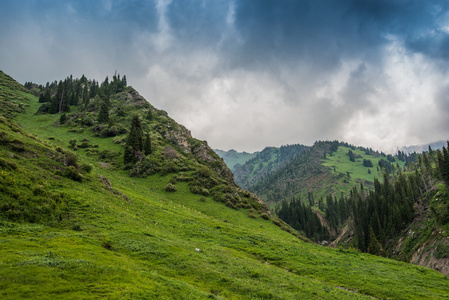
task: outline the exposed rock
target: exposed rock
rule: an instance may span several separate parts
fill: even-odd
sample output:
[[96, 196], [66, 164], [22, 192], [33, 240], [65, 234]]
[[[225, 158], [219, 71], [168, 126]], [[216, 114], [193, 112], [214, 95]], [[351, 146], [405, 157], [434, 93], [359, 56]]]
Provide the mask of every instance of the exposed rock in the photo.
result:
[[201, 143], [192, 149], [192, 153], [193, 153], [195, 157], [201, 160], [208, 162], [212, 162], [216, 160], [215, 156], [214, 158], [212, 154], [213, 153], [215, 153], [208, 147], [207, 143], [203, 142], [201, 142]]
[[166, 159], [170, 160], [174, 160], [179, 158], [179, 154], [176, 151], [176, 150], [169, 146], [165, 146], [163, 154]]
[[169, 141], [174, 145], [179, 148], [184, 152], [186, 153], [190, 152], [191, 146], [189, 142], [189, 138], [193, 138], [191, 136], [191, 132], [184, 127], [180, 125], [179, 124], [177, 129], [173, 128], [169, 125], [167, 125], [167, 129], [165, 132], [165, 138]]

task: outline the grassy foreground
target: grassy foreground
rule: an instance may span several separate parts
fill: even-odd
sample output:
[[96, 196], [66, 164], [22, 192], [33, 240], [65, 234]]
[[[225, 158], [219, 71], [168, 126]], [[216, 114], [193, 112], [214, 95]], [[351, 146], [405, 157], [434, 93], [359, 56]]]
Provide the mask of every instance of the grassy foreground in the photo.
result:
[[80, 171], [81, 182], [61, 171], [69, 154], [65, 147], [72, 138], [88, 138], [90, 143], [119, 152], [120, 147], [112, 143], [112, 138], [97, 138], [90, 132], [68, 132], [66, 128], [53, 126], [59, 115], [33, 115], [38, 105], [36, 97], [28, 96], [30, 100], [25, 114], [19, 115], [15, 120], [24, 127], [23, 131], [13, 122], [1, 117], [0, 128], [2, 142], [0, 146], [0, 208], [11, 214], [9, 218], [0, 219], [0, 298], [5, 299], [73, 299], [105, 298], [112, 299], [344, 299], [373, 299], [449, 299], [449, 281], [446, 276], [425, 268], [344, 249], [332, 249], [305, 242], [282, 230], [270, 221], [259, 217], [251, 218], [245, 209], [233, 209], [208, 197], [192, 194], [185, 182], [176, 182], [177, 192], [166, 192], [164, 188], [174, 175], [152, 175], [145, 178], [132, 178], [122, 169], [100, 163], [84, 150], [78, 150], [78, 165], [92, 165], [92, 171]]

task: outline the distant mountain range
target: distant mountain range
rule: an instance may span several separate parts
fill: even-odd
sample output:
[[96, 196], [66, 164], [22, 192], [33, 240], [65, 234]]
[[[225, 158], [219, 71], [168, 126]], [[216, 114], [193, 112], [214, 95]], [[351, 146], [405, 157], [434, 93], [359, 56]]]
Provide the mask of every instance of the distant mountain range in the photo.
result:
[[217, 155], [219, 155], [224, 161], [230, 170], [233, 171], [234, 167], [237, 165], [242, 165], [247, 161], [256, 156], [259, 152], [250, 153], [244, 152], [236, 152], [238, 151], [232, 149], [228, 151], [221, 150], [217, 149], [213, 149]]
[[442, 149], [444, 145], [445, 146], [447, 145], [447, 141], [446, 141], [440, 140], [442, 141], [435, 142], [428, 144], [416, 145], [404, 146], [399, 149], [399, 150], [408, 154], [416, 152], [417, 153], [421, 153], [429, 150], [429, 145], [433, 150]]

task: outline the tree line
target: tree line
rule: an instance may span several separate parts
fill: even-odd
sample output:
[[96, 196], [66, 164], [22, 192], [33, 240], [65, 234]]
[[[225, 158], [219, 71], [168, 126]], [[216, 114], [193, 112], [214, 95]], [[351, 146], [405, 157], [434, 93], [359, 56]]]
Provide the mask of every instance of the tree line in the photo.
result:
[[[121, 77], [120, 74], [115, 74], [110, 81], [108, 75], [102, 83], [95, 80], [89, 80], [83, 75], [79, 80], [78, 78], [74, 79], [72, 75], [69, 76], [64, 80], [49, 82], [45, 85], [38, 85], [39, 95], [39, 103], [43, 103], [42, 104], [37, 113], [48, 113], [53, 114], [70, 112], [70, 106], [76, 106], [80, 105], [84, 108], [88, 108], [93, 103], [92, 99], [96, 99], [95, 103], [101, 103], [99, 108], [103, 106], [108, 107], [110, 106], [110, 99], [111, 95], [124, 91], [127, 86], [127, 81], [126, 76]], [[34, 85], [27, 82], [25, 86], [31, 87]]]

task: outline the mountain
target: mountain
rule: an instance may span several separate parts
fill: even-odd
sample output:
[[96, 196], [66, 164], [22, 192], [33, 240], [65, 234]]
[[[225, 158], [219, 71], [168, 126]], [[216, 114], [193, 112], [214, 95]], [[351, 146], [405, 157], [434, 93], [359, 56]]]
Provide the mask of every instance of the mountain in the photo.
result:
[[[379, 162], [383, 161], [385, 165], [397, 164], [402, 168], [405, 164], [405, 159], [400, 160], [391, 156], [361, 147], [356, 147], [343, 142], [333, 141], [318, 141], [311, 147], [300, 147], [301, 151], [287, 160], [274, 171], [266, 172], [264, 177], [253, 178], [249, 176], [246, 180], [252, 180], [250, 185], [244, 186], [261, 197], [266, 203], [277, 204], [284, 200], [289, 200], [293, 197], [299, 197], [307, 200], [310, 192], [318, 205], [318, 200], [330, 194], [339, 196], [342, 192], [346, 194], [355, 186], [360, 186], [361, 183], [367, 185], [367, 189], [373, 186], [374, 178], [379, 176]], [[245, 179], [238, 180], [242, 173], [237, 173], [235, 174], [236, 182], [245, 182]], [[245, 164], [242, 169], [252, 167]]]
[[333, 247], [352, 247], [363, 251], [430, 267], [449, 276], [449, 235], [446, 230], [449, 225], [449, 200], [448, 185], [443, 182], [443, 173], [447, 150], [442, 146], [443, 151], [435, 150], [420, 155], [414, 154], [408, 155], [400, 151], [394, 156], [336, 141], [325, 141], [316, 143], [280, 168], [264, 177], [248, 188], [268, 204], [272, 204], [280, 218], [309, 238], [315, 241], [331, 240]]
[[425, 151], [428, 151], [430, 146], [433, 150], [441, 149], [446, 145], [447, 141], [439, 141], [428, 144], [416, 145], [413, 145], [401, 147], [399, 151], [401, 151], [409, 154], [412, 153], [416, 152], [417, 153], [421, 153]]
[[255, 183], [261, 180], [277, 170], [289, 162], [308, 147], [303, 145], [298, 144], [296, 145], [287, 145], [279, 147], [267, 147], [262, 151], [247, 161], [242, 165], [236, 165], [233, 170], [233, 172], [236, 183], [242, 187], [247, 189]]
[[[411, 299], [415, 298], [440, 299], [449, 296], [449, 287], [446, 277], [430, 269], [346, 249], [333, 249], [314, 244], [298, 235], [287, 225], [272, 215], [254, 195], [237, 187], [233, 182], [229, 170], [205, 143], [190, 137], [188, 130], [149, 104], [130, 86], [118, 84], [118, 78], [100, 83], [85, 79], [68, 79], [40, 88], [39, 98], [24, 91], [9, 77], [1, 76], [0, 81], [0, 101], [9, 113], [0, 117], [0, 293], [1, 299], [187, 299], [283, 299], [312, 298], [331, 299], [370, 298]], [[108, 114], [109, 122], [101, 123], [104, 111]], [[65, 106], [64, 99], [72, 101], [78, 104]], [[151, 147], [144, 147], [149, 135]], [[141, 139], [143, 151], [137, 150]], [[57, 113], [44, 113], [47, 108]]]
[[238, 152], [232, 149], [228, 151], [221, 150], [217, 149], [214, 149], [215, 153], [222, 158], [230, 170], [233, 171], [236, 165], [241, 165], [243, 164], [250, 159], [256, 156], [259, 152], [250, 153], [244, 152]]

